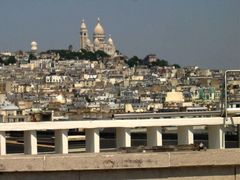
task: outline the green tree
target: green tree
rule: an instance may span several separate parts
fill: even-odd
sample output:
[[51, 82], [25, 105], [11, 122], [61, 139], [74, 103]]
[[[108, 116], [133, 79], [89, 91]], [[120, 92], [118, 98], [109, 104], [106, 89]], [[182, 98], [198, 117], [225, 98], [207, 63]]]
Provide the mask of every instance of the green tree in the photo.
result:
[[109, 55], [103, 51], [99, 50], [95, 52], [96, 59], [103, 59], [109, 57]]
[[37, 59], [35, 55], [31, 53], [32, 54], [29, 54], [28, 62], [30, 62], [30, 60], [36, 60]]
[[99, 50], [95, 52], [84, 50], [86, 49], [81, 49], [81, 51], [80, 52], [76, 52], [69, 50], [48, 50], [47, 53], [53, 53], [58, 54], [60, 55], [60, 59], [65, 60], [71, 60], [69, 59], [77, 60], [81, 59], [92, 60], [96, 60], [103, 59], [108, 57], [110, 56], [103, 51]]
[[172, 67], [173, 65], [176, 69], [180, 69], [181, 67], [181, 66], [177, 64], [173, 64]]
[[0, 64], [4, 64], [4, 62], [2, 58], [0, 56]]
[[156, 61], [151, 63], [150, 66], [158, 66], [162, 67], [167, 66], [169, 65], [168, 61], [167, 61], [163, 59], [162, 60], [158, 59]]
[[17, 62], [14, 56], [11, 56], [5, 61], [4, 62], [5, 65], [14, 64]]
[[142, 64], [142, 60], [137, 57], [138, 56], [133, 56], [133, 57], [127, 60], [126, 62], [130, 68], [131, 67], [137, 66], [141, 64]]

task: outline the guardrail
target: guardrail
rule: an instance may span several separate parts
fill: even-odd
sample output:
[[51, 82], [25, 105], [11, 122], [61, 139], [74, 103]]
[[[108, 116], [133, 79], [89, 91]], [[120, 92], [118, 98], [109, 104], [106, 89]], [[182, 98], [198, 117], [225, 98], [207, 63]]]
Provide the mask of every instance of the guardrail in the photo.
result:
[[226, 122], [224, 117], [195, 117], [184, 117], [186, 118], [177, 117], [170, 119], [159, 118], [143, 119], [130, 119], [99, 120], [81, 121], [72, 121], [50, 122], [32, 122], [10, 123], [0, 123], [0, 155], [6, 155], [6, 131], [24, 131], [24, 154], [37, 154], [37, 131], [44, 130], [55, 130], [55, 153], [59, 153], [64, 154], [68, 153], [68, 130], [78, 128], [85, 129], [86, 148], [86, 152], [93, 152], [97, 153], [100, 152], [100, 129], [105, 128], [116, 128], [116, 148], [123, 147], [131, 147], [131, 128], [143, 127], [147, 129], [147, 146], [162, 146], [162, 128], [172, 126], [177, 127], [178, 139], [178, 144], [194, 144], [194, 126], [207, 126], [208, 132], [208, 140], [209, 144], [208, 147], [214, 149], [218, 148], [220, 149], [225, 148], [225, 125], [240, 125], [240, 117], [229, 117]]
[[221, 111], [203, 111], [199, 112], [199, 111], [197, 112], [171, 112], [153, 113], [132, 113], [118, 114], [114, 114], [113, 118], [116, 119], [138, 119], [155, 118], [164, 118], [181, 117], [217, 117], [221, 116]]

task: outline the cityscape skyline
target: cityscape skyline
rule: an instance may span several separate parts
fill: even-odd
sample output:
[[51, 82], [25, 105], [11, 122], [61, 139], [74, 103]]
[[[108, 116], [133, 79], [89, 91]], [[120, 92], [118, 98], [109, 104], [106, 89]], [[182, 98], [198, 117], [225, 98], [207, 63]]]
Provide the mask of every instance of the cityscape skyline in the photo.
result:
[[159, 1], [155, 0], [147, 1], [140, 0], [110, 1], [106, 1], [102, 2], [93, 0], [89, 1], [80, 1], [72, 0], [67, 2], [54, 0], [50, 1], [35, 1], [26, 0], [19, 2], [15, 0], [8, 1], [2, 0], [1, 4], [0, 19], [3, 25], [0, 30], [0, 51], [5, 51], [30, 50], [30, 42], [34, 40], [38, 42], [40, 51], [51, 49], [62, 49], [68, 47], [71, 43], [75, 50], [79, 49], [80, 24], [82, 19], [85, 19], [90, 30], [96, 25], [97, 19], [99, 16], [105, 28], [115, 37], [114, 41], [117, 47], [124, 55], [131, 56], [136, 55], [143, 59], [145, 55], [152, 53], [156, 54], [159, 58], [185, 66], [197, 65], [204, 68], [221, 69], [234, 69], [239, 68], [240, 48], [240, 13], [238, 9], [240, 2], [237, 0], [226, 1], [222, 0], [202, 1], [195, 1], [185, 0], [180, 2], [175, 0], [171, 1]]

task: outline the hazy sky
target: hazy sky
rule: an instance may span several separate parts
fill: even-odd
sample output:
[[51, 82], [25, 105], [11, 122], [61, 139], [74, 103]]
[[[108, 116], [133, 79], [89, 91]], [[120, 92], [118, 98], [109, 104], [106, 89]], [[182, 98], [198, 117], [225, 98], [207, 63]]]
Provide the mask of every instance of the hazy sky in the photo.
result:
[[67, 48], [71, 43], [75, 49], [79, 49], [79, 35], [81, 18], [84, 18], [91, 36], [98, 17], [100, 17], [106, 34], [111, 34], [117, 48], [125, 55], [130, 56], [136, 55], [142, 58], [149, 53], [156, 53], [161, 59], [165, 59], [172, 63], [177, 63], [183, 66], [194, 65], [198, 65], [203, 68], [219, 68], [240, 69], [240, 0], [0, 0], [0, 51], [11, 50], [30, 50], [30, 41], [34, 40], [38, 42], [40, 51], [50, 49]]

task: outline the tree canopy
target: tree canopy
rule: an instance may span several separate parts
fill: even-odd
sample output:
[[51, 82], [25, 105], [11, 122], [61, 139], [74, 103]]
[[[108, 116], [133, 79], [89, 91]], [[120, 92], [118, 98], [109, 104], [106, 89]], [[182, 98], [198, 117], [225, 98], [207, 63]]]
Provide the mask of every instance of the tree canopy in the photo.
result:
[[[145, 65], [151, 68], [151, 67], [158, 66], [160, 67], [171, 66], [167, 60], [161, 59], [162, 60], [158, 59], [155, 61], [150, 62], [145, 60], [143, 60], [137, 57], [138, 56], [134, 56], [130, 58], [125, 62], [127, 63], [129, 67], [132, 67], [141, 65]], [[179, 68], [181, 67], [177, 64], [173, 64], [172, 66], [174, 66], [175, 68]]]
[[2, 58], [0, 56], [0, 64], [4, 64], [4, 62]]
[[7, 59], [3, 61], [4, 65], [15, 64], [17, 61], [15, 57], [13, 56], [9, 56], [8, 59]]
[[173, 64], [172, 67], [173, 65], [176, 69], [180, 69], [181, 67], [181, 66], [177, 64]]
[[67, 50], [48, 50], [47, 53], [54, 53], [59, 54], [60, 58], [60, 60], [71, 60], [69, 59], [76, 60], [85, 60], [83, 59], [90, 60], [98, 60], [103, 59], [108, 57], [110, 56], [103, 51], [99, 50], [95, 52], [89, 51], [83, 49], [79, 52]]
[[137, 57], [138, 56], [133, 56], [133, 57], [127, 60], [126, 62], [130, 68], [131, 67], [137, 66], [142, 64], [142, 60]]
[[168, 61], [167, 61], [163, 59], [162, 60], [158, 59], [156, 61], [150, 62], [147, 64], [150, 66], [158, 66], [162, 67], [167, 66], [169, 65]]
[[37, 58], [35, 55], [31, 53], [32, 54], [29, 54], [28, 62], [30, 62], [30, 60], [36, 60]]

